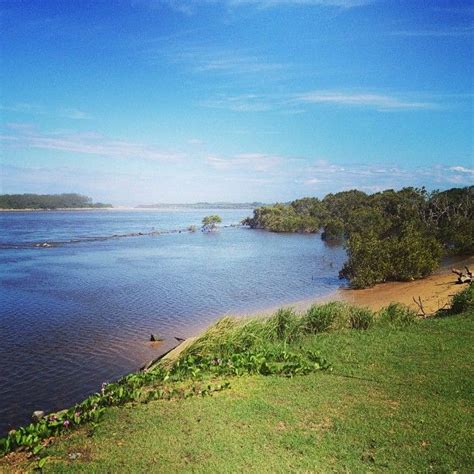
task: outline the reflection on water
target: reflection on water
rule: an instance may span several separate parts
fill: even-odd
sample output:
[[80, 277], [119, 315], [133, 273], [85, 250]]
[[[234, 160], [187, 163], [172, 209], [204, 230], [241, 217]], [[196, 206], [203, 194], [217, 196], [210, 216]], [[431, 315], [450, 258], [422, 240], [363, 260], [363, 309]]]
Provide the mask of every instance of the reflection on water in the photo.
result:
[[[22, 247], [0, 249], [1, 277], [0, 310], [0, 433], [27, 420], [34, 409], [55, 410], [72, 404], [98, 388], [103, 381], [111, 380], [138, 368], [177, 343], [174, 337], [188, 337], [208, 325], [222, 314], [249, 312], [314, 296], [326, 294], [338, 287], [337, 273], [345, 257], [341, 247], [329, 247], [315, 235], [274, 234], [230, 226], [212, 234], [194, 233], [177, 233], [78, 243], [51, 248]], [[12, 245], [54, 240], [58, 241], [115, 234], [173, 230], [199, 223], [204, 215], [218, 212], [226, 225], [238, 223], [250, 210], [184, 211], [175, 212], [151, 211], [131, 211], [0, 213], [0, 243]], [[148, 343], [151, 332], [165, 339], [162, 345]]]

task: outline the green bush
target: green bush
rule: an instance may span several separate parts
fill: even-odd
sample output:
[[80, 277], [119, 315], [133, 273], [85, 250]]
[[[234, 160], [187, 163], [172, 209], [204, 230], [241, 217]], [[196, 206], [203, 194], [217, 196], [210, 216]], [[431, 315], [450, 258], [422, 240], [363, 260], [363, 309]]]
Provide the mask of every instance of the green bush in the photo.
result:
[[299, 213], [295, 207], [282, 204], [276, 204], [272, 206], [265, 206], [255, 209], [253, 217], [249, 217], [242, 222], [244, 225], [248, 225], [252, 228], [263, 229], [273, 232], [302, 232], [313, 233], [318, 231], [320, 227], [320, 219], [307, 212]]
[[415, 311], [414, 311], [409, 307], [399, 303], [391, 303], [389, 306], [381, 309], [378, 314], [378, 320], [382, 325], [386, 324], [390, 326], [399, 327], [404, 327], [412, 324], [416, 321], [418, 317]]
[[470, 286], [466, 288], [462, 291], [458, 293], [453, 297], [451, 307], [449, 311], [450, 314], [459, 314], [465, 312], [469, 310], [474, 310], [474, 288], [471, 284]]
[[242, 223], [253, 228], [265, 229], [274, 232], [318, 232], [320, 228], [324, 228], [321, 238], [327, 241], [345, 239], [348, 258], [340, 272], [340, 277], [348, 279], [352, 288], [366, 288], [385, 281], [406, 281], [426, 277], [439, 265], [442, 253], [472, 255], [474, 248], [474, 186], [462, 188], [454, 188], [443, 192], [435, 191], [429, 193], [423, 188], [404, 188], [399, 191], [390, 189], [370, 195], [354, 190], [327, 195], [322, 201], [315, 198], [303, 198], [287, 204], [280, 203], [256, 208], [252, 217], [245, 219]]

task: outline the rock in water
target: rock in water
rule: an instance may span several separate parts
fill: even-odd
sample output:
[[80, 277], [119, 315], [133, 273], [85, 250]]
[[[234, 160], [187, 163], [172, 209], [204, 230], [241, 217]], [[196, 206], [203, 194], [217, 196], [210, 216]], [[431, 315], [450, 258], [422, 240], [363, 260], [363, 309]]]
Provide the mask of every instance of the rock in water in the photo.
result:
[[32, 420], [36, 422], [38, 421], [45, 416], [45, 412], [40, 410], [36, 410], [38, 411], [34, 411], [32, 415]]

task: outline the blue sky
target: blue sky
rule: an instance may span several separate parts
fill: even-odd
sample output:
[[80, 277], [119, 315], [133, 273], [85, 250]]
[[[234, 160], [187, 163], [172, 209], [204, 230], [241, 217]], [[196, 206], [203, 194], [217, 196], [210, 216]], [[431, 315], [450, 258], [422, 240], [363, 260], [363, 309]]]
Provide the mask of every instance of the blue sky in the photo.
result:
[[473, 108], [474, 6], [471, 2], [360, 0], [150, 0], [40, 1], [0, 0], [1, 40], [1, 89], [0, 104], [1, 170], [0, 193], [36, 192], [40, 193], [81, 192], [100, 200], [123, 205], [156, 202], [235, 201], [281, 201], [356, 188], [369, 192], [412, 185], [438, 189], [474, 184]]

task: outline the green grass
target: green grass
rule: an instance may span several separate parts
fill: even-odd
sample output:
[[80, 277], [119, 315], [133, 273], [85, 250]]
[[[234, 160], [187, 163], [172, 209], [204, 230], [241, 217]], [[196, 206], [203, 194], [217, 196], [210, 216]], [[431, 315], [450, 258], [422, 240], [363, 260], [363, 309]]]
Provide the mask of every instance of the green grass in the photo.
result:
[[[249, 321], [241, 325], [228, 318], [212, 329], [188, 354], [225, 354], [230, 351], [282, 347], [297, 353], [319, 351], [332, 365], [332, 371], [318, 371], [292, 378], [256, 375], [210, 378], [213, 383], [231, 382], [230, 388], [207, 397], [155, 401], [116, 408], [107, 408], [103, 422], [93, 429], [88, 425], [56, 440], [40, 454], [46, 458], [43, 472], [309, 472], [346, 471], [355, 472], [380, 471], [393, 472], [422, 471], [445, 472], [471, 472], [474, 461], [472, 454], [474, 419], [472, 409], [474, 386], [473, 359], [474, 311], [464, 297], [461, 314], [413, 322], [412, 317], [401, 308], [391, 308], [376, 318], [376, 325], [364, 310], [350, 320], [341, 316], [347, 307], [333, 305], [321, 316], [307, 314], [301, 320], [290, 311], [282, 311], [266, 322]], [[0, 470], [33, 469], [38, 463], [14, 457], [0, 461]], [[331, 332], [308, 331], [308, 324], [321, 318], [333, 321], [324, 329], [336, 329]], [[348, 328], [365, 326], [370, 319], [369, 329], [356, 331]]]

